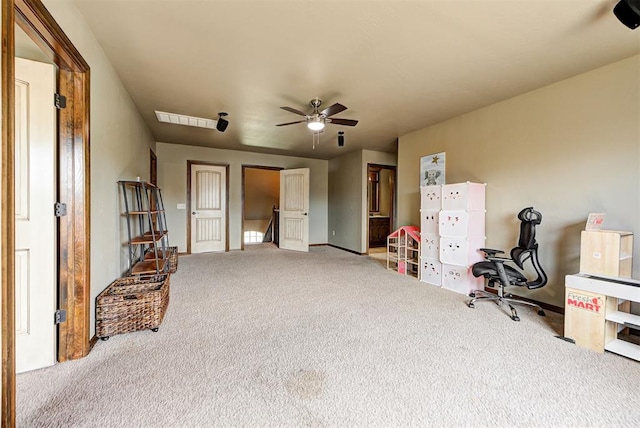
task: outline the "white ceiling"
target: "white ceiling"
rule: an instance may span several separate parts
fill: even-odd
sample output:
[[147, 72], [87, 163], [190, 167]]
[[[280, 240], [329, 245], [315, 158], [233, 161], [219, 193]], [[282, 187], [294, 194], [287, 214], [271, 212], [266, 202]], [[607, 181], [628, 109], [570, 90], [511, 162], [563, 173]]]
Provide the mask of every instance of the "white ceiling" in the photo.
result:
[[[241, 0], [161, 1], [75, 0], [154, 135], [155, 141], [327, 159], [361, 148], [394, 152], [398, 136], [639, 53], [640, 49], [640, 30], [632, 31], [619, 22], [611, 11], [618, 0], [436, 0], [424, 1]], [[323, 100], [323, 108], [338, 101], [349, 108], [335, 117], [360, 120], [355, 128], [328, 124], [318, 148], [312, 150], [312, 135], [304, 124], [276, 127], [278, 123], [294, 121], [302, 118], [279, 108], [283, 105], [310, 112], [309, 101], [317, 96]], [[229, 113], [226, 132], [159, 123], [153, 111], [157, 110], [214, 119], [221, 110]], [[337, 148], [337, 131], [345, 131], [345, 148]]]

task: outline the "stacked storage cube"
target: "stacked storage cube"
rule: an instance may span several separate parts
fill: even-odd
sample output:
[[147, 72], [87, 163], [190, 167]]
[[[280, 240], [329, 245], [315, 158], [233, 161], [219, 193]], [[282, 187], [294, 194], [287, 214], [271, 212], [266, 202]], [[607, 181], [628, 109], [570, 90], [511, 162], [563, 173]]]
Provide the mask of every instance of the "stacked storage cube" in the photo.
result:
[[442, 265], [442, 287], [459, 293], [468, 294], [471, 290], [483, 289], [484, 278], [475, 278], [471, 272], [471, 267], [474, 263], [484, 260], [484, 253], [478, 250], [485, 246], [485, 184], [468, 182], [443, 185], [441, 194], [442, 208], [439, 214], [439, 223], [440, 245], [439, 252]]
[[421, 272], [420, 277], [421, 281], [438, 286], [442, 286], [442, 273], [440, 257], [439, 217], [441, 209], [442, 185], [421, 186], [421, 206], [420, 210], [421, 218], [421, 224], [420, 228], [421, 232]]
[[485, 241], [485, 184], [467, 182], [463, 183], [421, 187], [421, 281], [466, 294], [473, 290], [483, 288], [483, 279], [474, 277], [471, 272], [471, 266], [476, 262], [484, 259], [484, 254], [477, 249], [484, 247]]

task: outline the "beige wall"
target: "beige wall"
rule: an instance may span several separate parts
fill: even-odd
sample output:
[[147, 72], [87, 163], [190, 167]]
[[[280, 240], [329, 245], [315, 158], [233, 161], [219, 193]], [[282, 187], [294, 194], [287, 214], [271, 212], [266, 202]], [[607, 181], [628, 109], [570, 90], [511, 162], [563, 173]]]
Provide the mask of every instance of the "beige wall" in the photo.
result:
[[[362, 151], [357, 151], [329, 160], [329, 213], [328, 236], [330, 244], [342, 248], [354, 251], [359, 253], [363, 252], [361, 243], [362, 239], [362, 211], [367, 209], [366, 204], [366, 196], [362, 197], [363, 188], [360, 176], [362, 163]], [[368, 188], [364, 187], [365, 194]]]
[[134, 179], [138, 176], [147, 180], [149, 176], [149, 150], [154, 147], [154, 141], [135, 106], [80, 12], [72, 1], [44, 0], [47, 8], [90, 66], [91, 97], [90, 114], [91, 246], [91, 333], [95, 332], [95, 296], [127, 269], [126, 247], [126, 227], [122, 218], [117, 181], [123, 179]]
[[[543, 221], [538, 231], [540, 261], [550, 277], [549, 285], [532, 293], [517, 292], [557, 306], [563, 306], [564, 275], [578, 272], [580, 233], [590, 212], [607, 212], [605, 228], [640, 232], [639, 202], [640, 192], [640, 116], [639, 99], [640, 56], [635, 56], [409, 134], [399, 138], [398, 167], [398, 187], [399, 219], [400, 224], [419, 224], [419, 157], [433, 153], [446, 151], [446, 179], [448, 183], [470, 181], [487, 183], [487, 208], [486, 233], [488, 247], [509, 249], [515, 245], [518, 231], [516, 215], [521, 208], [532, 205], [543, 214]], [[639, 246], [636, 239], [634, 277], [640, 272]]]
[[180, 252], [185, 252], [187, 242], [186, 229], [188, 212], [183, 209], [177, 209], [177, 203], [187, 204], [187, 160], [230, 164], [229, 195], [229, 250], [241, 249], [241, 183], [242, 165], [279, 167], [287, 169], [300, 168], [310, 168], [310, 208], [309, 215], [310, 227], [309, 244], [323, 244], [327, 242], [327, 187], [328, 161], [305, 158], [262, 154], [250, 152], [227, 150], [163, 143], [158, 142], [156, 146], [158, 159], [158, 183], [162, 190], [171, 245], [177, 245]]
[[366, 150], [360, 150], [329, 160], [329, 243], [333, 245], [360, 253], [366, 253], [368, 246], [368, 206], [367, 202], [368, 180], [368, 164], [396, 165], [396, 155], [388, 153]]

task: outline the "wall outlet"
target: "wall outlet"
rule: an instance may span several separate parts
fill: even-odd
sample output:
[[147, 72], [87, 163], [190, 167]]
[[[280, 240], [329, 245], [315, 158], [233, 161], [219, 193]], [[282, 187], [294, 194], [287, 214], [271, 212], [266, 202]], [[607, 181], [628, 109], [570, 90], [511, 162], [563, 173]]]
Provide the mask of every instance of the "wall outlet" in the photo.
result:
[[333, 230], [332, 233], [333, 236], [337, 235], [336, 234], [335, 230]]
[[182, 210], [186, 209], [186, 204], [182, 203], [178, 203], [177, 205], [177, 209], [182, 209]]

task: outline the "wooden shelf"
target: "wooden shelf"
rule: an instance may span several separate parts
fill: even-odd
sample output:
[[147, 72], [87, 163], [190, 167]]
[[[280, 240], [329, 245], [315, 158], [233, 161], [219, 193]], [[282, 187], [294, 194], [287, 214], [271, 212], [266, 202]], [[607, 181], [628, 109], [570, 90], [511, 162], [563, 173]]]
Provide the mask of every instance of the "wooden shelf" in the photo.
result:
[[631, 232], [607, 230], [600, 230], [596, 231], [581, 231], [580, 272], [597, 275], [603, 275], [630, 278], [632, 273], [633, 233]]
[[565, 276], [565, 337], [573, 339], [576, 345], [599, 352], [607, 351], [619, 354], [640, 362], [640, 345], [619, 336], [619, 332], [628, 328], [640, 328], [640, 315], [625, 312], [629, 307], [631, 302], [640, 302], [640, 281], [629, 278], [598, 276], [592, 276], [588, 274], [577, 274]]
[[161, 213], [165, 212], [161, 210], [153, 210], [149, 211], [131, 211], [126, 214], [133, 215], [147, 215], [149, 214], [156, 215], [160, 213]]
[[148, 182], [136, 180], [122, 180], [118, 182], [127, 186], [136, 187], [152, 188], [156, 188], [158, 187], [153, 184]]
[[167, 235], [168, 231], [156, 231], [155, 234], [155, 240], [153, 239], [154, 237], [151, 233], [148, 233], [131, 239], [131, 243], [134, 244], [152, 244], [158, 241], [166, 235]]
[[640, 316], [633, 314], [625, 312], [617, 311], [612, 312], [606, 312], [605, 320], [614, 322], [618, 324], [622, 324], [627, 327], [635, 328], [636, 329], [640, 329]]
[[134, 275], [156, 273], [164, 271], [167, 259], [158, 259], [156, 264], [156, 259], [152, 259], [136, 263], [133, 268], [131, 272]]
[[616, 339], [606, 343], [604, 349], [606, 350], [635, 360], [640, 362], [640, 346], [620, 339]]
[[[145, 260], [154, 260], [156, 259], [154, 251], [150, 251], [145, 254], [144, 259]], [[167, 249], [165, 252], [167, 257], [162, 257], [162, 249], [158, 249], [157, 253], [159, 257], [157, 258], [162, 259], [166, 259], [169, 257], [170, 253]]]

